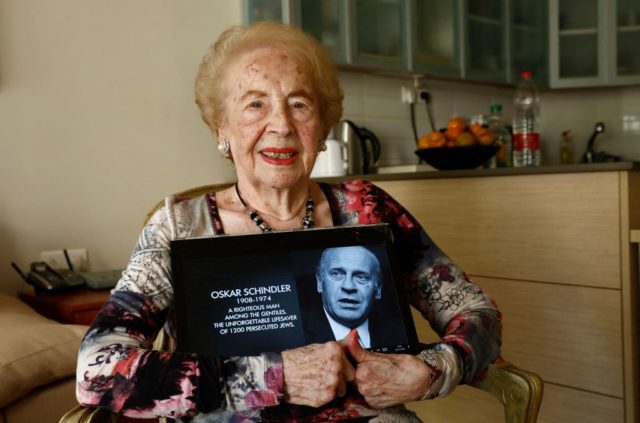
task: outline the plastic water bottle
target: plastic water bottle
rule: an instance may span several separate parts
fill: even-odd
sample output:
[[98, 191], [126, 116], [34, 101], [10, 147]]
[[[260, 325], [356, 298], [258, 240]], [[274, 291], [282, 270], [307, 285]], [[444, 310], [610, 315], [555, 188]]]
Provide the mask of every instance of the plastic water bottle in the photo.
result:
[[541, 143], [539, 129], [539, 96], [537, 88], [532, 78], [532, 73], [524, 70], [521, 74], [521, 79], [517, 87], [514, 99], [513, 140], [513, 167], [540, 166], [541, 162]]
[[488, 120], [488, 129], [494, 134], [496, 143], [500, 148], [495, 157], [497, 167], [512, 167], [512, 139], [511, 134], [506, 127], [502, 113], [502, 104], [492, 104], [490, 107], [490, 114]]

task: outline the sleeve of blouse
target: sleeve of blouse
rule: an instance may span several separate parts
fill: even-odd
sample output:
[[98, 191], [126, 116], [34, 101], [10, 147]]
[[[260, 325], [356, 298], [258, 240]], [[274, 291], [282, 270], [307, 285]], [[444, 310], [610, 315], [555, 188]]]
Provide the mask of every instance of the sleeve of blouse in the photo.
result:
[[435, 377], [425, 398], [441, 397], [451, 392], [460, 382], [467, 383], [479, 376], [500, 353], [501, 339], [501, 315], [494, 301], [442, 252], [417, 221], [406, 209], [383, 190], [367, 181], [353, 181], [351, 188], [347, 185], [345, 189], [360, 193], [350, 197], [347, 208], [358, 214], [358, 223], [389, 222], [394, 235], [400, 269], [410, 303], [418, 309], [434, 330], [441, 337], [440, 342], [429, 345], [418, 355], [431, 368]]
[[144, 228], [121, 279], [89, 329], [81, 345], [78, 358], [76, 394], [79, 402], [85, 406], [102, 407], [127, 416], [145, 418], [163, 416], [174, 418], [218, 410], [227, 411], [249, 411], [279, 404], [283, 382], [281, 358], [278, 354], [266, 353], [259, 356], [222, 358], [201, 356], [187, 353], [170, 353], [151, 350], [156, 335], [165, 323], [172, 300], [169, 242], [171, 235], [167, 215], [161, 208]]

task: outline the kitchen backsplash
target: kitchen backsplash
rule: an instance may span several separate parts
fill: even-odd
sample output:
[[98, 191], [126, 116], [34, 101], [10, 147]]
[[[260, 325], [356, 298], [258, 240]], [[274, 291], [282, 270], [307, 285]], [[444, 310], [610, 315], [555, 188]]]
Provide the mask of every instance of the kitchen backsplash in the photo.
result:
[[[543, 143], [543, 164], [559, 164], [558, 150], [562, 131], [571, 129], [573, 136], [574, 161], [578, 162], [597, 121], [604, 122], [607, 130], [596, 139], [596, 150], [618, 155], [626, 159], [640, 161], [640, 87], [623, 87], [545, 91], [541, 93], [541, 132]], [[380, 139], [382, 147], [381, 166], [391, 166], [417, 163], [410, 117], [410, 106], [401, 102], [401, 86], [412, 88], [412, 80], [391, 77], [347, 72], [340, 72], [340, 80], [345, 95], [344, 104], [344, 117], [373, 131]], [[512, 103], [513, 89], [456, 82], [422, 79], [421, 88], [428, 90], [431, 95], [435, 124], [438, 128], [446, 126], [448, 119], [455, 116], [469, 117], [480, 114], [488, 114], [490, 105], [496, 103], [503, 104], [505, 118], [509, 121], [512, 115]], [[425, 104], [420, 99], [416, 106], [418, 134], [423, 135], [430, 131]]]

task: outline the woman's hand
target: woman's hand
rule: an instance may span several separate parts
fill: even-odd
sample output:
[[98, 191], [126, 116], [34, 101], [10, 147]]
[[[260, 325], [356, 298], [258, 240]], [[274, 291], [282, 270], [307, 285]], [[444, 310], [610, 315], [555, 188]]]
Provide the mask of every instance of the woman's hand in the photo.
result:
[[417, 357], [407, 354], [382, 354], [369, 352], [362, 348], [357, 339], [357, 332], [353, 331], [347, 336], [341, 342], [348, 350], [357, 363], [355, 375], [355, 380], [358, 390], [364, 397], [368, 404], [375, 408], [383, 408], [423, 398], [427, 392], [432, 376], [429, 367]]
[[317, 407], [321, 406], [331, 401], [337, 396], [343, 396], [346, 392], [346, 382], [353, 381], [355, 376], [355, 370], [348, 360], [344, 350], [338, 343], [333, 341], [322, 344], [313, 344], [300, 348], [285, 351], [281, 352], [284, 375], [284, 400], [289, 403]]

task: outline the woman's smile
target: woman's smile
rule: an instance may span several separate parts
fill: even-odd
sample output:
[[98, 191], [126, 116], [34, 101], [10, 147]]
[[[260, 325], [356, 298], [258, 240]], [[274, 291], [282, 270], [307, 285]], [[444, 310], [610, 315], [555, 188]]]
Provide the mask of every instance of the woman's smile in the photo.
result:
[[243, 54], [229, 69], [227, 105], [228, 115], [219, 128], [220, 136], [229, 140], [231, 152], [239, 178], [249, 182], [255, 187], [270, 187], [287, 188], [308, 179], [316, 159], [318, 144], [323, 132], [320, 117], [316, 90], [308, 88], [313, 86], [310, 75], [302, 70], [296, 61], [280, 50], [270, 47], [265, 47]]
[[298, 156], [298, 151], [293, 148], [277, 148], [269, 147], [271, 148], [266, 148], [259, 151], [262, 158], [267, 163], [279, 166], [284, 166], [293, 164], [297, 160]]
[[[318, 152], [326, 150], [326, 137], [342, 115], [342, 95], [336, 70], [326, 49], [313, 37], [290, 25], [261, 21], [249, 27], [233, 26], [222, 33], [203, 58], [196, 82], [196, 100], [202, 116], [218, 140], [221, 154], [233, 163], [238, 182], [220, 191], [221, 185], [192, 189], [166, 199], [150, 213], [127, 267], [81, 343], [77, 356], [76, 398], [82, 405], [133, 418], [168, 417], [177, 421], [379, 421], [416, 423], [422, 420], [401, 404], [448, 395], [458, 384], [474, 381], [501, 352], [501, 315], [494, 301], [442, 252], [411, 214], [384, 190], [361, 179], [333, 183], [312, 181], [310, 177]], [[392, 287], [385, 246], [355, 232], [355, 240], [341, 232], [324, 232], [329, 243], [323, 251], [291, 241], [289, 231], [350, 226], [381, 223], [391, 227], [401, 273], [398, 280], [411, 302], [442, 339], [423, 346], [402, 322], [409, 310], [401, 307], [392, 291], [383, 295], [383, 285]], [[247, 256], [232, 256], [219, 248], [213, 250], [200, 243], [203, 237], [224, 237], [250, 233], [256, 248]], [[200, 301], [188, 301], [189, 314], [176, 313], [175, 279], [180, 273], [196, 282], [186, 296]], [[174, 240], [195, 242], [188, 249], [194, 268], [175, 268]], [[299, 290], [284, 289], [281, 296], [251, 294], [252, 285], [291, 287], [284, 282], [296, 284]], [[161, 329], [171, 348], [177, 339], [181, 352], [151, 351], [152, 341]], [[244, 293], [244, 298], [226, 295], [227, 302], [207, 301], [209, 288]], [[91, 418], [91, 410], [73, 409], [68, 420]], [[232, 267], [216, 266], [219, 259]], [[538, 407], [530, 407], [534, 420]], [[371, 347], [386, 354], [364, 350]]]

